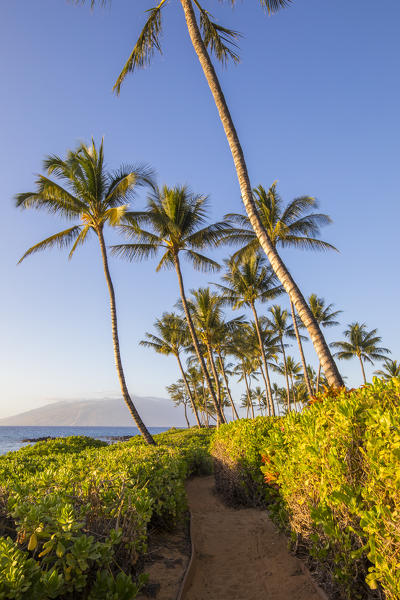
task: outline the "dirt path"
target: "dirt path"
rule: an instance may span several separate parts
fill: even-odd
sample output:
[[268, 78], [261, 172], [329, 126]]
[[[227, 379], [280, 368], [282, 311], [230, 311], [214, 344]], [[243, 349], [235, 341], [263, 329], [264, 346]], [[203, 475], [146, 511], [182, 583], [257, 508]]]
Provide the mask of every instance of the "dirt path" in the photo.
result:
[[198, 477], [188, 482], [187, 487], [189, 505], [192, 515], [192, 534], [196, 553], [193, 580], [182, 600], [321, 600], [321, 596], [317, 591], [309, 575], [302, 570], [300, 562], [287, 551], [287, 539], [277, 531], [265, 512], [257, 509], [233, 509], [225, 506], [214, 493], [214, 477]]

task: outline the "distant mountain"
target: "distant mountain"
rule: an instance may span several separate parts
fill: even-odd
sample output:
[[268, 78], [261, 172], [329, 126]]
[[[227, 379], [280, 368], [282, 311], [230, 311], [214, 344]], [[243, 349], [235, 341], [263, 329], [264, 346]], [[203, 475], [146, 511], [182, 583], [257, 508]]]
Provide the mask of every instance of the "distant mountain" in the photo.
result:
[[[106, 398], [97, 400], [58, 401], [11, 417], [0, 419], [0, 426], [115, 426], [131, 426], [133, 422], [132, 418], [122, 398]], [[135, 396], [133, 401], [142, 419], [147, 426], [158, 426], [162, 427], [175, 426], [186, 426], [183, 409], [174, 407], [170, 400], [162, 398]]]

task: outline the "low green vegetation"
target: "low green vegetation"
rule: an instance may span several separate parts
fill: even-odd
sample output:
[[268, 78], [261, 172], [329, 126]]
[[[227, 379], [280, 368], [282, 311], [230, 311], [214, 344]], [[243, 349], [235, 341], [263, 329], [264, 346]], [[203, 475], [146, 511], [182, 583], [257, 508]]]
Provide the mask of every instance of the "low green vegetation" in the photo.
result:
[[256, 504], [264, 501], [277, 522], [291, 533], [294, 542], [305, 547], [342, 595], [352, 599], [368, 597], [367, 589], [379, 589], [387, 600], [397, 600], [400, 596], [400, 533], [399, 529], [400, 503], [400, 379], [394, 378], [388, 381], [375, 379], [373, 384], [357, 390], [331, 392], [319, 397], [311, 407], [300, 414], [293, 412], [281, 419], [258, 418], [252, 421], [242, 420], [224, 426], [215, 434], [212, 445], [218, 487], [230, 501]]
[[210, 431], [171, 430], [156, 437], [158, 446], [148, 446], [139, 435], [128, 442], [111, 445], [85, 437], [73, 437], [42, 442], [0, 457], [0, 535], [0, 599], [14, 600], [46, 600], [52, 598], [99, 600], [133, 600], [145, 578], [141, 573], [140, 559], [146, 548], [148, 527], [150, 523], [169, 528], [184, 516], [186, 510], [185, 479], [195, 473], [210, 472], [210, 457], [208, 451]]

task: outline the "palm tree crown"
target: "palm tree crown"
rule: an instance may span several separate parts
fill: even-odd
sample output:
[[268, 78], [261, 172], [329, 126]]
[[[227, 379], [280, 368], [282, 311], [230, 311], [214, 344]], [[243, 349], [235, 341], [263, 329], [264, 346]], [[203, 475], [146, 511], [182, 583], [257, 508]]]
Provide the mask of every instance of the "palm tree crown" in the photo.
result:
[[386, 348], [378, 346], [382, 338], [377, 335], [377, 328], [367, 332], [365, 323], [352, 322], [344, 332], [344, 334], [348, 341], [333, 342], [331, 346], [340, 350], [334, 355], [341, 359], [348, 360], [354, 357], [358, 357], [361, 365], [364, 382], [366, 384], [366, 379], [363, 362], [368, 362], [372, 364], [375, 361], [385, 360], [390, 351]]
[[[321, 227], [332, 222], [327, 214], [311, 212], [318, 208], [318, 201], [312, 196], [303, 196], [293, 199], [287, 206], [283, 206], [283, 201], [277, 190], [277, 185], [275, 181], [267, 191], [260, 185], [253, 190], [253, 197], [261, 221], [268, 234], [272, 244], [276, 246], [316, 250], [337, 250], [334, 246], [318, 238]], [[228, 222], [234, 223], [237, 227], [231, 234], [231, 240], [240, 243], [243, 247], [234, 255], [238, 257], [260, 252], [261, 248], [257, 236], [252, 227], [248, 217], [242, 214], [230, 213], [224, 216]]]
[[[219, 222], [206, 226], [207, 217], [208, 197], [201, 195], [194, 195], [187, 186], [178, 186], [174, 188], [164, 186], [160, 189], [155, 188], [154, 192], [148, 197], [147, 210], [138, 212], [131, 212], [125, 216], [125, 224], [121, 225], [121, 230], [129, 238], [137, 239], [138, 242], [113, 246], [113, 252], [130, 260], [139, 260], [154, 256], [161, 250], [162, 256], [156, 270], [163, 268], [174, 268], [177, 255], [183, 252], [185, 256], [197, 270], [219, 270], [219, 264], [196, 251], [209, 247], [216, 247], [231, 228], [224, 222]], [[146, 231], [145, 226], [150, 226], [151, 231]]]
[[397, 360], [386, 359], [383, 364], [383, 369], [375, 371], [374, 374], [379, 377], [386, 379], [389, 379], [393, 377], [400, 377], [400, 364]]
[[53, 246], [64, 247], [72, 246], [69, 255], [70, 259], [77, 248], [85, 242], [89, 233], [93, 230], [98, 236], [106, 224], [114, 227], [119, 225], [128, 208], [128, 203], [132, 198], [137, 187], [146, 184], [152, 184], [152, 172], [148, 167], [127, 165], [112, 173], [105, 170], [103, 140], [97, 150], [93, 140], [90, 146], [81, 143], [75, 151], [69, 151], [65, 160], [55, 155], [49, 156], [43, 163], [48, 175], [54, 175], [59, 181], [54, 181], [46, 175], [38, 175], [35, 192], [20, 193], [16, 195], [16, 207], [43, 209], [50, 213], [71, 220], [76, 219], [80, 221], [69, 228], [49, 237], [30, 248], [21, 258], [20, 262], [29, 255]]

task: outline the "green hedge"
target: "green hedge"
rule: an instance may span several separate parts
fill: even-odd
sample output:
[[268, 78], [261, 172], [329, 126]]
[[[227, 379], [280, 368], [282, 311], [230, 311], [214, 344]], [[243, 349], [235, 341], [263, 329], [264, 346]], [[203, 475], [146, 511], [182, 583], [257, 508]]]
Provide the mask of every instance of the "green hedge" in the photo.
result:
[[0, 457], [0, 536], [0, 595], [0, 599], [15, 600], [46, 600], [52, 598], [99, 600], [131, 600], [137, 595], [141, 582], [139, 559], [146, 547], [148, 523], [153, 522], [169, 527], [182, 517], [186, 509], [184, 482], [190, 474], [211, 470], [208, 449], [210, 433], [204, 430], [172, 431], [156, 436], [158, 447], [148, 447], [138, 436], [130, 441], [109, 446], [91, 438], [73, 437], [42, 442]]
[[379, 588], [388, 600], [400, 600], [400, 379], [387, 382], [375, 379], [373, 384], [359, 389], [319, 397], [317, 402], [300, 415], [293, 413], [284, 418], [271, 420], [259, 418], [253, 422], [240, 421], [221, 427], [214, 437], [212, 451], [216, 461], [216, 476], [223, 475], [217, 485], [233, 496], [225, 482], [232, 472], [231, 485], [235, 486], [239, 481], [239, 492], [251, 502], [261, 489], [260, 466], [265, 480], [265, 498], [273, 514], [283, 527], [289, 528], [297, 543], [303, 544], [345, 597], [355, 599], [373, 596], [373, 589]]

